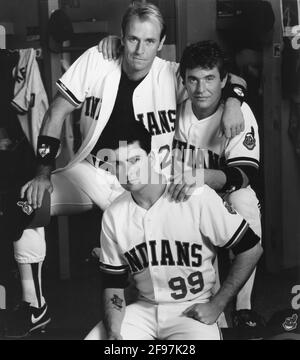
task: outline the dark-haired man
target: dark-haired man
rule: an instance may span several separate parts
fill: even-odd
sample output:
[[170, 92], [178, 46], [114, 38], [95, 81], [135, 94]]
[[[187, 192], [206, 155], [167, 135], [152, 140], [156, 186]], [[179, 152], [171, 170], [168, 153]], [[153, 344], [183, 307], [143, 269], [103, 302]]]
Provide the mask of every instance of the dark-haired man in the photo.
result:
[[[178, 177], [169, 188], [169, 192], [174, 199], [181, 201], [197, 186], [197, 182], [206, 184], [215, 190], [239, 212], [247, 221], [254, 232], [261, 238], [261, 228], [259, 202], [253, 189], [258, 173], [260, 152], [259, 147], [259, 136], [257, 122], [249, 106], [244, 102], [241, 108], [245, 122], [245, 130], [231, 140], [219, 136], [224, 105], [222, 95], [227, 81], [228, 71], [227, 58], [221, 48], [216, 43], [209, 41], [203, 41], [188, 46], [184, 51], [180, 65], [180, 73], [189, 97], [177, 108], [177, 119], [175, 137], [175, 148], [179, 150], [176, 157], [183, 166], [181, 167], [175, 166], [175, 173]], [[259, 316], [251, 308], [251, 295], [253, 287], [255, 273], [254, 271], [249, 280], [237, 296], [236, 308], [237, 312], [234, 315], [235, 325], [250, 329], [253, 333], [259, 325]], [[180, 169], [183, 173], [176, 174], [176, 169]]]
[[[88, 335], [87, 340], [105, 339], [114, 340], [220, 340], [220, 333], [216, 322], [228, 303], [247, 279], [251, 273], [262, 253], [259, 238], [249, 227], [246, 221], [206, 185], [186, 201], [178, 203], [170, 200], [167, 195], [167, 185], [162, 174], [155, 172], [155, 157], [151, 152], [151, 137], [143, 125], [139, 124], [129, 130], [125, 129], [118, 137], [122, 142], [115, 141], [111, 143], [112, 153], [107, 156], [122, 186], [126, 191], [105, 211], [102, 224], [100, 266], [103, 272], [104, 292], [104, 320]], [[231, 249], [236, 256], [227, 278], [217, 293], [213, 296], [212, 291], [215, 282], [215, 272], [213, 264], [215, 246]], [[124, 293], [128, 273], [132, 275], [139, 294], [138, 300], [126, 307]]]

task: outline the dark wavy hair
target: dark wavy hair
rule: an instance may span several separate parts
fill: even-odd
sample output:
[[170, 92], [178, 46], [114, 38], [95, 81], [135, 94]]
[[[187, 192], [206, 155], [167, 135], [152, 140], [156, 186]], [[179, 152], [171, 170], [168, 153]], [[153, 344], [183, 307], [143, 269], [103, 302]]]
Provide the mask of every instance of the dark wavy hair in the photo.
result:
[[218, 44], [212, 41], [203, 41], [194, 43], [186, 47], [183, 53], [180, 63], [180, 74], [184, 82], [185, 80], [186, 69], [193, 69], [199, 67], [206, 69], [211, 69], [217, 67], [219, 71], [221, 80], [225, 78], [228, 73], [229, 64], [229, 60], [224, 51], [220, 48]]

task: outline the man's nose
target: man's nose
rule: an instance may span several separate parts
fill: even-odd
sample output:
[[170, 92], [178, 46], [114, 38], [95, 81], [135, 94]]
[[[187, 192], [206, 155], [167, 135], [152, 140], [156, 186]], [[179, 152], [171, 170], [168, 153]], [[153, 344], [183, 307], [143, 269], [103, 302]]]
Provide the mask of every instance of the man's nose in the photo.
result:
[[200, 80], [198, 83], [197, 90], [197, 92], [201, 93], [205, 92], [206, 88], [206, 85], [204, 80]]
[[145, 46], [142, 41], [141, 41], [137, 43], [136, 49], [136, 53], [139, 54], [143, 54], [145, 49]]

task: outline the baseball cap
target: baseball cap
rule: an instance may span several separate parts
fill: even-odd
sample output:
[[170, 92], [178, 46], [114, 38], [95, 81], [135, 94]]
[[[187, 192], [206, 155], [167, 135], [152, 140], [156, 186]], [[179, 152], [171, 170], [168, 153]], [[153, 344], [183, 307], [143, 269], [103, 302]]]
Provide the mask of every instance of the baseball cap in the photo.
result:
[[279, 311], [278, 311], [272, 315], [271, 319], [267, 322], [266, 330], [265, 339], [270, 340], [300, 340], [300, 312], [292, 309], [284, 309]]

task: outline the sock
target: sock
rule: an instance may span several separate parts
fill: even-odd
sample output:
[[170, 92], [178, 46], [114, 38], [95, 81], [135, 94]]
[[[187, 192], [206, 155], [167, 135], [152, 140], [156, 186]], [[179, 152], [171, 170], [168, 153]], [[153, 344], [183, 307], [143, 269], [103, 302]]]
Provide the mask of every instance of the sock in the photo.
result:
[[41, 272], [43, 263], [29, 264], [18, 264], [19, 268], [20, 275], [23, 295], [23, 301], [31, 304], [31, 306], [38, 308], [44, 306], [45, 300], [42, 294], [42, 289]]

